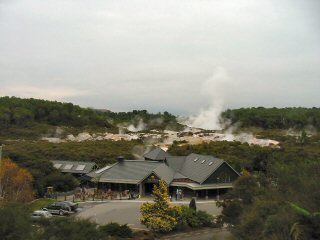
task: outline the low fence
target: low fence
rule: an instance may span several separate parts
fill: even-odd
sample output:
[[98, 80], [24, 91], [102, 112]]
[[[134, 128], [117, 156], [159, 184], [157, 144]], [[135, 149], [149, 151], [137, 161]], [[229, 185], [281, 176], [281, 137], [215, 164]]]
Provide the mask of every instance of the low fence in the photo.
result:
[[79, 201], [95, 201], [114, 200], [127, 200], [139, 198], [139, 195], [135, 193], [128, 190], [120, 192], [119, 191], [103, 190], [98, 190], [94, 188], [86, 189], [77, 188], [76, 190], [65, 192], [59, 192], [52, 194], [47, 195], [46, 197], [49, 197], [66, 201], [74, 201], [72, 202]]

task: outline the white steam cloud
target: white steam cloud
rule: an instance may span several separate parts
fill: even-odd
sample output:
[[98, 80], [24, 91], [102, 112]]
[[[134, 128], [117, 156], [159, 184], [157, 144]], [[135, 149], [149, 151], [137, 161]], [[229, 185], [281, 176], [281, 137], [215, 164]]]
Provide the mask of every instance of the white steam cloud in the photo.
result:
[[141, 118], [136, 126], [132, 124], [127, 127], [127, 129], [131, 132], [139, 132], [145, 130], [147, 128], [147, 124], [144, 123], [142, 119]]
[[201, 109], [198, 115], [192, 116], [187, 120], [186, 124], [190, 126], [204, 129], [217, 130], [221, 130], [223, 127], [220, 121], [220, 115], [223, 110], [224, 105], [225, 89], [231, 84], [231, 79], [226, 70], [222, 67], [217, 67], [214, 71], [212, 77], [208, 79], [202, 84], [201, 89], [201, 93], [208, 98], [208, 101], [212, 104], [206, 109]]

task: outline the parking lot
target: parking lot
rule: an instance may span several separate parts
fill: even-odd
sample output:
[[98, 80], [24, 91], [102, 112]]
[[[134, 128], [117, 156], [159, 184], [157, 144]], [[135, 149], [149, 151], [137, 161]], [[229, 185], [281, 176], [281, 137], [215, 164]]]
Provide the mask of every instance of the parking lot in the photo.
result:
[[[111, 222], [117, 222], [121, 224], [128, 224], [130, 227], [138, 229], [145, 229], [145, 227], [140, 224], [140, 206], [145, 201], [129, 201], [124, 200], [120, 201], [111, 201], [103, 203], [91, 203], [87, 202], [79, 205], [80, 209], [79, 213], [77, 215], [78, 217], [87, 218], [91, 219], [99, 224], [105, 224]], [[216, 215], [220, 213], [220, 209], [217, 208], [214, 201], [206, 201], [197, 203], [197, 209], [206, 211], [211, 214]], [[188, 205], [190, 202], [181, 202], [177, 203], [172, 204], [179, 204]]]

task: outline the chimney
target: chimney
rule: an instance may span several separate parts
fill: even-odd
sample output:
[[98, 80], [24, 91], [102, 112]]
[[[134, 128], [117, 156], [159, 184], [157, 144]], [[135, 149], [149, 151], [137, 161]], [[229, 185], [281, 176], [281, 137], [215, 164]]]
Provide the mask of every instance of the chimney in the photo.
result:
[[122, 156], [118, 156], [117, 159], [118, 163], [122, 163], [124, 161], [124, 157]]

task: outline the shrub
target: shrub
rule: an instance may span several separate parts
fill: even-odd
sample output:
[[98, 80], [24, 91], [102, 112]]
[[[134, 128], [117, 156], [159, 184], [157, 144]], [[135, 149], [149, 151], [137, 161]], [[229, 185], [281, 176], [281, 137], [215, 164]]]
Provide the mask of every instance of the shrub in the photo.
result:
[[192, 198], [189, 204], [189, 208], [195, 210], [196, 212], [196, 203], [195, 198]]
[[182, 212], [179, 220], [179, 229], [183, 229], [189, 226], [189, 227], [196, 228], [205, 227], [209, 227], [213, 226], [214, 222], [214, 217], [211, 215], [203, 211], [195, 211], [194, 209], [186, 207], [187, 206], [182, 206]]
[[104, 235], [111, 236], [115, 236], [123, 238], [131, 238], [132, 236], [132, 232], [131, 228], [126, 225], [127, 224], [121, 225], [120, 224], [111, 222], [111, 223], [104, 225], [99, 227], [100, 232]]
[[42, 230], [40, 233], [39, 239], [49, 239], [70, 240], [88, 240], [86, 239], [95, 240], [101, 240], [101, 235], [97, 228], [96, 224], [87, 219], [77, 219], [72, 217], [70, 218], [53, 218], [49, 221], [43, 221], [41, 225], [42, 225]]
[[11, 240], [28, 239], [30, 236], [32, 227], [31, 226], [31, 221], [29, 213], [25, 211], [22, 205], [15, 205], [17, 204], [11, 205], [12, 204], [3, 207], [0, 207], [0, 236], [1, 240]]
[[187, 225], [193, 228], [197, 228], [201, 226], [201, 222], [199, 220], [197, 216], [197, 212], [194, 210], [185, 206], [182, 206], [181, 222], [184, 224], [185, 223], [187, 223]]
[[197, 211], [196, 215], [199, 220], [201, 224], [201, 226], [206, 227], [211, 227], [213, 225], [214, 217], [211, 215], [204, 211]]

